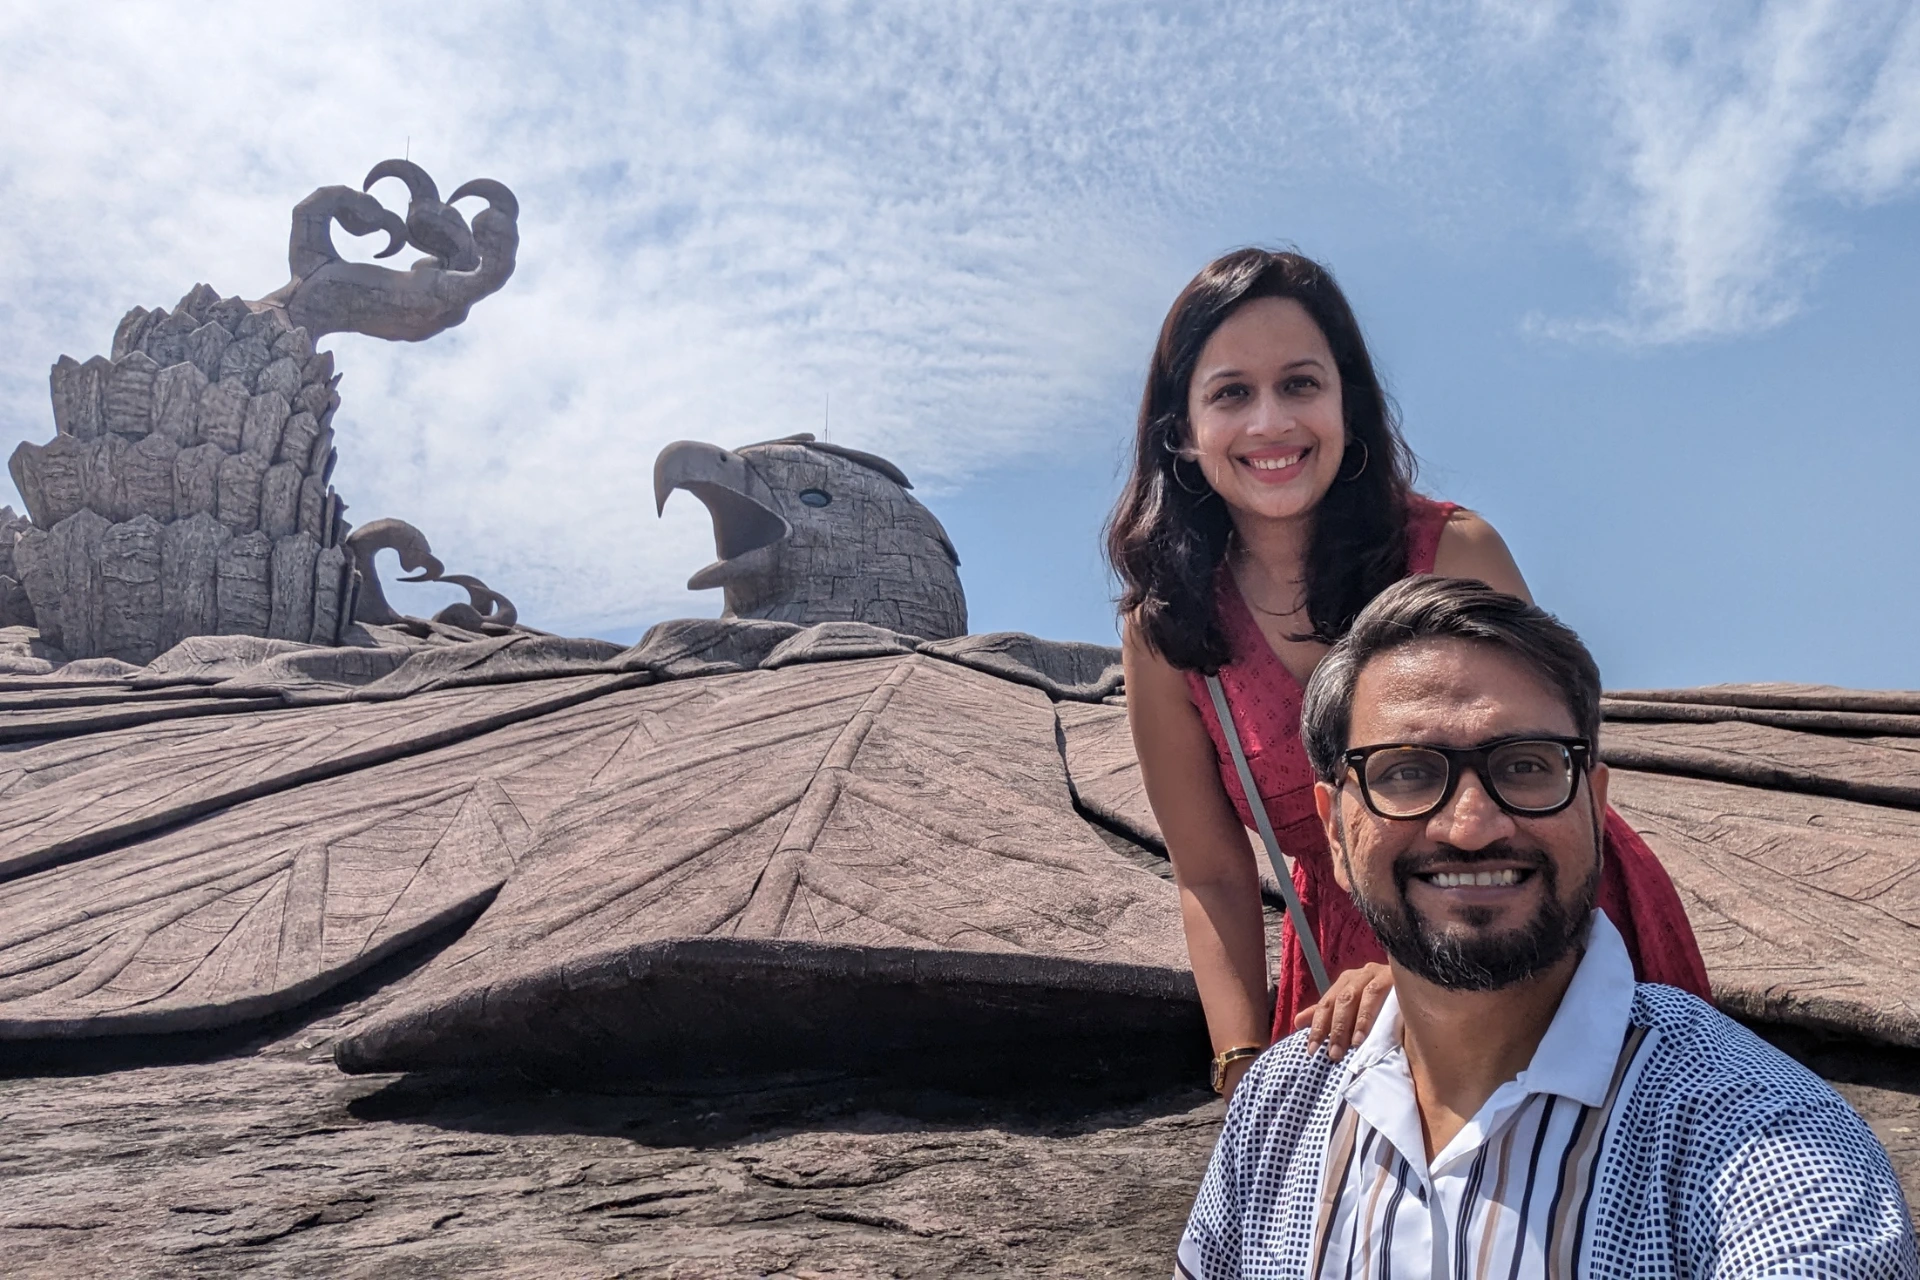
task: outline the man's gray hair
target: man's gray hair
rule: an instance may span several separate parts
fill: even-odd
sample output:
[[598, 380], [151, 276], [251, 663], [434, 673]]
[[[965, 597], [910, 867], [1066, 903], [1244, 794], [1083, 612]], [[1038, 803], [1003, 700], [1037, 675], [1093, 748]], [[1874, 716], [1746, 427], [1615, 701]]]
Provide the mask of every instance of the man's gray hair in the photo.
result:
[[1600, 674], [1589, 651], [1574, 632], [1545, 611], [1476, 580], [1415, 575], [1389, 586], [1361, 611], [1346, 635], [1322, 658], [1307, 685], [1303, 702], [1302, 737], [1312, 769], [1323, 782], [1335, 783], [1343, 769], [1342, 757], [1348, 749], [1354, 691], [1361, 671], [1373, 659], [1406, 644], [1427, 639], [1454, 638], [1495, 645], [1516, 656], [1564, 696], [1578, 734], [1597, 745], [1600, 722]]

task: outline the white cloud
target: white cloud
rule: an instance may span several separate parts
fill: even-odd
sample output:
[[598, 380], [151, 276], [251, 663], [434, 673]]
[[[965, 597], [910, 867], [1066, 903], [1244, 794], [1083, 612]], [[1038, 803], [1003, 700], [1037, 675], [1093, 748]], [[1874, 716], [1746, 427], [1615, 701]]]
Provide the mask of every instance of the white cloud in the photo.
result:
[[1841, 189], [1867, 200], [1885, 200], [1911, 189], [1920, 178], [1920, 8], [1909, 8], [1888, 46], [1888, 55], [1881, 65], [1866, 103], [1852, 120], [1831, 165], [1832, 178]]
[[1914, 52], [1887, 54], [1886, 36], [1905, 7], [1893, 0], [1780, 0], [1767, 4], [1671, 4], [1661, 0], [1625, 0], [1608, 19], [1581, 30], [1580, 43], [1598, 56], [1594, 77], [1573, 77], [1572, 93], [1598, 93], [1598, 165], [1593, 172], [1586, 223], [1597, 241], [1617, 251], [1626, 273], [1625, 308], [1612, 318], [1547, 325], [1559, 334], [1600, 333], [1636, 342], [1668, 342], [1742, 334], [1776, 325], [1796, 312], [1816, 268], [1838, 245], [1808, 212], [1834, 195], [1829, 158], [1843, 137], [1854, 137], [1853, 185], [1861, 194], [1893, 195], [1913, 162], [1916, 108], [1900, 95], [1912, 95]]
[[1071, 452], [1124, 420], [1154, 323], [1206, 237], [1272, 239], [1285, 202], [1345, 198], [1364, 187], [1404, 237], [1446, 221], [1489, 237], [1566, 217], [1565, 193], [1535, 191], [1498, 149], [1517, 119], [1568, 129], [1594, 111], [1619, 140], [1593, 204], [1592, 233], [1611, 245], [1624, 224], [1634, 330], [1660, 339], [1760, 325], [1790, 309], [1811, 256], [1750, 253], [1755, 245], [1800, 243], [1795, 190], [1823, 142], [1853, 129], [1858, 192], [1892, 191], [1909, 179], [1912, 110], [1896, 77], [1865, 106], [1820, 88], [1839, 54], [1832, 8], [1786, 5], [1712, 57], [1670, 58], [1662, 50], [1691, 34], [1629, 4], [1618, 33], [1575, 30], [1564, 14], [1496, 0], [1435, 6], [1414, 22], [1398, 4], [1306, 0], [1252, 8], [1087, 4], [797, 5], [335, 4], [324, 21], [280, 5], [15, 6], [0, 12], [0, 351], [0, 450], [50, 434], [44, 370], [56, 355], [102, 352], [128, 306], [169, 304], [198, 279], [256, 298], [284, 281], [287, 214], [297, 198], [408, 149], [447, 188], [476, 175], [508, 181], [523, 202], [520, 271], [463, 326], [422, 346], [333, 338], [344, 379], [338, 484], [359, 519], [398, 514], [427, 530], [449, 567], [476, 573], [515, 598], [531, 623], [579, 634], [700, 609], [681, 584], [712, 553], [703, 512], [684, 497], [656, 521], [649, 486], [653, 454], [676, 437], [736, 443], [817, 427], [830, 394], [834, 437], [889, 453], [934, 495], [997, 463]]

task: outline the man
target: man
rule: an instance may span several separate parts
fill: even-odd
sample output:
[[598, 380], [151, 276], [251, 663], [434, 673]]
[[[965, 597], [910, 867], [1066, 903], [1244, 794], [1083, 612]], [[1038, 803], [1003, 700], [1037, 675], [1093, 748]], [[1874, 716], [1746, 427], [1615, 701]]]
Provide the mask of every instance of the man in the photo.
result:
[[1608, 771], [1595, 757], [1601, 682], [1592, 658], [1574, 634], [1542, 611], [1475, 582], [1419, 577], [1382, 592], [1320, 664], [1306, 691], [1303, 732], [1339, 877], [1381, 939], [1396, 984], [1365, 1040], [1336, 1064], [1297, 1034], [1265, 1053], [1241, 1082], [1177, 1255], [1180, 1277], [1323, 1277], [1916, 1277], [1913, 1225], [1884, 1151], [1849, 1107], [1820, 1080], [1699, 999], [1669, 987], [1637, 984], [1619, 933], [1595, 908]]

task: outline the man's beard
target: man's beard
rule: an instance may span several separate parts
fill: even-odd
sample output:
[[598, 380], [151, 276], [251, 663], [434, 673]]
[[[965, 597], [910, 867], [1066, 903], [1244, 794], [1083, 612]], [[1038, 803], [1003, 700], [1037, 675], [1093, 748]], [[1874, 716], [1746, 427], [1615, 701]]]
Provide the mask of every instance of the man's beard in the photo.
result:
[[[1502, 841], [1471, 852], [1444, 845], [1432, 852], [1399, 857], [1392, 867], [1396, 901], [1380, 902], [1362, 895], [1343, 836], [1341, 855], [1345, 862], [1353, 900], [1391, 958], [1403, 968], [1443, 988], [1461, 991], [1496, 991], [1549, 971], [1570, 953], [1584, 953], [1603, 862], [1598, 848], [1591, 872], [1571, 904], [1561, 902], [1555, 865], [1544, 852]], [[1470, 867], [1472, 863], [1498, 860], [1530, 867], [1543, 885], [1542, 903], [1527, 926], [1494, 934], [1481, 931], [1495, 914], [1486, 908], [1470, 908], [1459, 913], [1464, 925], [1437, 925], [1412, 906], [1407, 893], [1410, 881], [1430, 867], [1440, 865]]]

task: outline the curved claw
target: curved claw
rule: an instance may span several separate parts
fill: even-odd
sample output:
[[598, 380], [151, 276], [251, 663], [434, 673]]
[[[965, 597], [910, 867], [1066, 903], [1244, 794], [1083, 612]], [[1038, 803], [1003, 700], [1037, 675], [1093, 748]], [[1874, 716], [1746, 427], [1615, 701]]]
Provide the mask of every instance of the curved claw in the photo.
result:
[[363, 197], [371, 209], [346, 205], [335, 211], [334, 217], [345, 230], [356, 236], [368, 235], [378, 231], [385, 231], [389, 237], [388, 246], [374, 256], [378, 258], [390, 257], [407, 245], [407, 228], [403, 218], [369, 197]]
[[425, 582], [442, 580], [444, 567], [437, 557], [427, 554], [420, 566], [408, 565], [404, 567], [416, 568], [415, 575], [397, 579], [402, 582]]
[[380, 162], [371, 169], [363, 182], [362, 191], [368, 191], [375, 182], [388, 177], [399, 177], [406, 185], [413, 200], [435, 202], [439, 200], [436, 184], [422, 167], [408, 160], [390, 159]]
[[506, 185], [491, 179], [473, 179], [462, 185], [448, 197], [447, 203], [451, 204], [467, 196], [478, 196], [486, 200], [491, 208], [504, 214], [507, 218], [517, 221], [519, 210], [517, 199]]
[[510, 600], [490, 588], [482, 581], [470, 575], [462, 574], [448, 574], [441, 581], [464, 587], [469, 593], [469, 605], [482, 621], [510, 627], [517, 623], [517, 610]]

